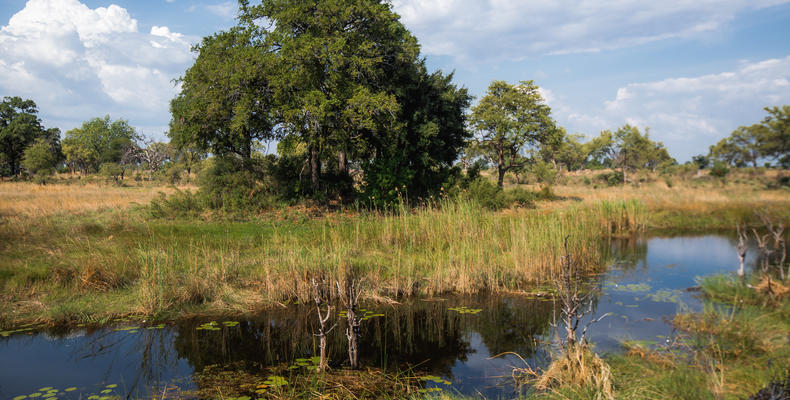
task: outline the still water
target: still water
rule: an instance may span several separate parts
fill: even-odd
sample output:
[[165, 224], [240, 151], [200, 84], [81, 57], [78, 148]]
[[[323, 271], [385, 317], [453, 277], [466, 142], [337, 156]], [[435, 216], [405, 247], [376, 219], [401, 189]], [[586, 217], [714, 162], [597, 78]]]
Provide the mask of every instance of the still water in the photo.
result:
[[[316, 353], [316, 322], [311, 308], [295, 305], [288, 308], [272, 310], [252, 321], [196, 321], [174, 325], [147, 326], [129, 322], [98, 329], [18, 334], [0, 338], [0, 400], [39, 392], [38, 398], [97, 398], [103, 396], [150, 397], [166, 388], [197, 389], [202, 383], [196, 372], [205, 371], [206, 367], [255, 371], [271, 365], [292, 364], [299, 358], [308, 358]], [[398, 306], [370, 306], [372, 317], [363, 322], [360, 347], [360, 364], [393, 370], [411, 366], [416, 370], [440, 377], [451, 384], [428, 382], [427, 387], [440, 387], [446, 391], [497, 398], [512, 397], [514, 388], [507, 383], [511, 366], [524, 366], [516, 356], [491, 357], [506, 352], [516, 352], [534, 367], [547, 365], [553, 336], [553, 302], [536, 297], [510, 296], [446, 297], [427, 300], [415, 300]], [[612, 244], [613, 264], [599, 279], [603, 291], [594, 304], [594, 315], [612, 314], [589, 329], [588, 336], [598, 353], [617, 352], [625, 340], [655, 342], [668, 341], [674, 332], [668, 321], [680, 310], [700, 310], [701, 304], [694, 291], [697, 277], [719, 273], [732, 273], [738, 266], [733, 240], [727, 236], [708, 236], [621, 240]], [[346, 356], [343, 329], [335, 329], [329, 337], [329, 359], [340, 363]]]

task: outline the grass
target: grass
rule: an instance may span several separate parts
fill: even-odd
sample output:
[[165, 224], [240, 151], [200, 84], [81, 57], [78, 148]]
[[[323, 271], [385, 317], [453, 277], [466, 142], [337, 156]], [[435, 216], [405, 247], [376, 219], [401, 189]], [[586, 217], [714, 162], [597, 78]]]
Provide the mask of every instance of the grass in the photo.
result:
[[[170, 220], [149, 217], [145, 207], [134, 205], [152, 199], [160, 188], [117, 187], [92, 184], [76, 185], [40, 185], [0, 182], [0, 289], [0, 326], [9, 327], [27, 323], [95, 322], [118, 316], [133, 315], [172, 318], [200, 314], [246, 314], [288, 300], [309, 300], [311, 277], [340, 278], [348, 267], [360, 268], [366, 281], [366, 298], [385, 302], [411, 296], [428, 296], [451, 292], [465, 294], [485, 292], [526, 291], [549, 282], [556, 273], [563, 237], [571, 235], [572, 251], [594, 261], [595, 268], [603, 269], [608, 254], [607, 237], [626, 236], [643, 230], [731, 228], [737, 220], [755, 218], [754, 211], [766, 207], [790, 209], [790, 198], [775, 190], [745, 191], [744, 187], [669, 188], [652, 185], [594, 189], [581, 185], [558, 186], [555, 190], [564, 200], [539, 203], [536, 209], [515, 208], [496, 212], [485, 211], [474, 202], [443, 200], [430, 206], [407, 210], [403, 206], [390, 212], [330, 211], [294, 207], [277, 209], [239, 221], [199, 218]], [[778, 219], [790, 221], [786, 212]]]
[[69, 184], [54, 183], [45, 185], [41, 185], [23, 182], [0, 182], [0, 217], [35, 217], [48, 216], [66, 213], [81, 213], [105, 209], [115, 209], [124, 208], [137, 204], [147, 204], [161, 192], [171, 194], [175, 192], [175, 188], [169, 187], [157, 187], [135, 186], [127, 187], [113, 186], [101, 183]]
[[[341, 215], [305, 219], [300, 222], [257, 220], [237, 223], [148, 220], [139, 213], [105, 213], [8, 220], [0, 228], [0, 237], [4, 238], [0, 253], [0, 276], [3, 288], [0, 322], [5, 326], [31, 322], [49, 323], [71, 319], [82, 322], [129, 314], [163, 317], [199, 313], [246, 313], [287, 300], [309, 301], [311, 291], [310, 278], [318, 276], [331, 280], [341, 279], [348, 267], [357, 267], [363, 272], [367, 299], [378, 300], [452, 292], [461, 294], [525, 290], [548, 282], [556, 273], [563, 236], [572, 235], [573, 251], [595, 261], [595, 268], [605, 268], [607, 252], [600, 239], [615, 235], [626, 235], [640, 230], [646, 213], [638, 202], [601, 203], [591, 206], [566, 207], [558, 210], [523, 210], [513, 214], [486, 212], [473, 203], [447, 201], [439, 207], [425, 207], [412, 212], [360, 214], [351, 218]], [[101, 304], [87, 305], [93, 299], [102, 298]]]

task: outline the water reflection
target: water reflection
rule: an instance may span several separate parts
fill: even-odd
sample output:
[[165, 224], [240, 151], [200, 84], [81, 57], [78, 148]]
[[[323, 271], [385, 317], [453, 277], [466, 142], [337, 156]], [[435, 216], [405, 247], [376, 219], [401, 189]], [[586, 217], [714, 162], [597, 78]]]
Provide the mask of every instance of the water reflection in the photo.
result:
[[[10, 336], [0, 340], [0, 399], [34, 392], [42, 386], [64, 387], [77, 386], [78, 390], [67, 394], [74, 398], [84, 398], [111, 383], [119, 385], [116, 394], [147, 397], [168, 385], [189, 389], [196, 388], [191, 374], [212, 365], [223, 365], [259, 374], [268, 366], [284, 363], [291, 364], [298, 358], [308, 358], [317, 353], [317, 321], [312, 307], [295, 305], [269, 311], [252, 321], [242, 321], [234, 326], [217, 325], [218, 330], [198, 330], [205, 321], [196, 321], [155, 329], [121, 329], [133, 323], [122, 323], [111, 328]], [[396, 306], [367, 306], [384, 315], [366, 320], [361, 327], [360, 364], [392, 370], [408, 367], [450, 380], [453, 390], [468, 394], [480, 393], [492, 397], [509, 397], [514, 389], [502, 384], [501, 376], [509, 376], [509, 366], [521, 363], [516, 357], [489, 358], [504, 352], [517, 352], [534, 366], [547, 363], [551, 338], [552, 302], [521, 296], [484, 296], [466, 297], [448, 296], [443, 298], [415, 300]], [[699, 308], [699, 300], [687, 288], [695, 285], [695, 277], [722, 272], [734, 272], [738, 265], [733, 238], [725, 236], [702, 236], [621, 240], [611, 242], [612, 267], [596, 278], [603, 291], [594, 299], [595, 315], [614, 314], [589, 330], [588, 336], [599, 352], [619, 351], [621, 340], [662, 341], [672, 335], [672, 327], [664, 319], [671, 319], [678, 310]], [[339, 368], [347, 357], [344, 334], [342, 324], [328, 335], [328, 353], [331, 365]], [[460, 307], [482, 309], [478, 314], [465, 314], [451, 309]], [[750, 251], [747, 263], [753, 269], [756, 251]]]

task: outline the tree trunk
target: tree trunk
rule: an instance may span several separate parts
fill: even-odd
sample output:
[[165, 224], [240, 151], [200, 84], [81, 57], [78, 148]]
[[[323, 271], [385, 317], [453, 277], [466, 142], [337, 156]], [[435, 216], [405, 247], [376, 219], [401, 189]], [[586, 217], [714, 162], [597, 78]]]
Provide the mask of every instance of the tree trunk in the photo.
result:
[[625, 185], [627, 182], [627, 171], [625, 166], [622, 167], [623, 179], [623, 184]]
[[320, 164], [319, 155], [318, 149], [313, 145], [311, 145], [309, 150], [310, 152], [311, 179], [312, 188], [315, 193], [319, 190]]
[[348, 341], [348, 351], [350, 366], [351, 369], [358, 369], [358, 345], [359, 325], [357, 321], [356, 312], [355, 307], [348, 307], [347, 312], [347, 317], [348, 325], [346, 334]]
[[338, 170], [340, 174], [348, 174], [348, 169], [345, 151], [341, 150], [338, 155]]
[[504, 165], [504, 156], [502, 152], [499, 152], [498, 158], [498, 162], [497, 166], [498, 170], [498, 187], [502, 188], [503, 187], [503, 183], [505, 172], [506, 171]]

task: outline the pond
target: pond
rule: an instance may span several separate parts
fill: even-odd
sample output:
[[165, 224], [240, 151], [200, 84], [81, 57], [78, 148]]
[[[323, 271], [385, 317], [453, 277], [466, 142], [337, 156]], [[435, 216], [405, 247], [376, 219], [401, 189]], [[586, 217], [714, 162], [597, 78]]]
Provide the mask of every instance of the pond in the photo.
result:
[[[23, 332], [0, 338], [0, 398], [78, 398], [99, 399], [106, 396], [149, 397], [164, 390], [194, 390], [205, 384], [206, 371], [225, 370], [259, 371], [270, 365], [290, 364], [296, 374], [316, 351], [316, 320], [312, 307], [293, 305], [286, 308], [272, 310], [251, 321], [216, 320], [152, 326], [124, 320], [102, 329], [81, 329], [64, 332]], [[395, 306], [371, 306], [361, 329], [360, 364], [394, 371], [411, 365], [416, 371], [438, 377], [425, 385], [447, 391], [492, 398], [511, 397], [515, 390], [506, 382], [512, 365], [523, 366], [523, 362], [513, 355], [491, 358], [503, 352], [518, 353], [534, 367], [546, 365], [554, 336], [552, 302], [538, 297], [512, 296], [445, 296], [433, 299], [419, 299]], [[594, 304], [594, 315], [612, 314], [589, 329], [588, 336], [598, 353], [620, 351], [623, 340], [657, 342], [669, 340], [674, 333], [668, 321], [679, 311], [702, 308], [694, 290], [696, 277], [737, 270], [733, 238], [711, 235], [623, 240], [612, 243], [613, 265], [598, 278], [603, 289]], [[329, 337], [329, 356], [333, 363], [346, 359], [344, 329], [335, 329]], [[748, 258], [751, 268], [755, 260]]]

